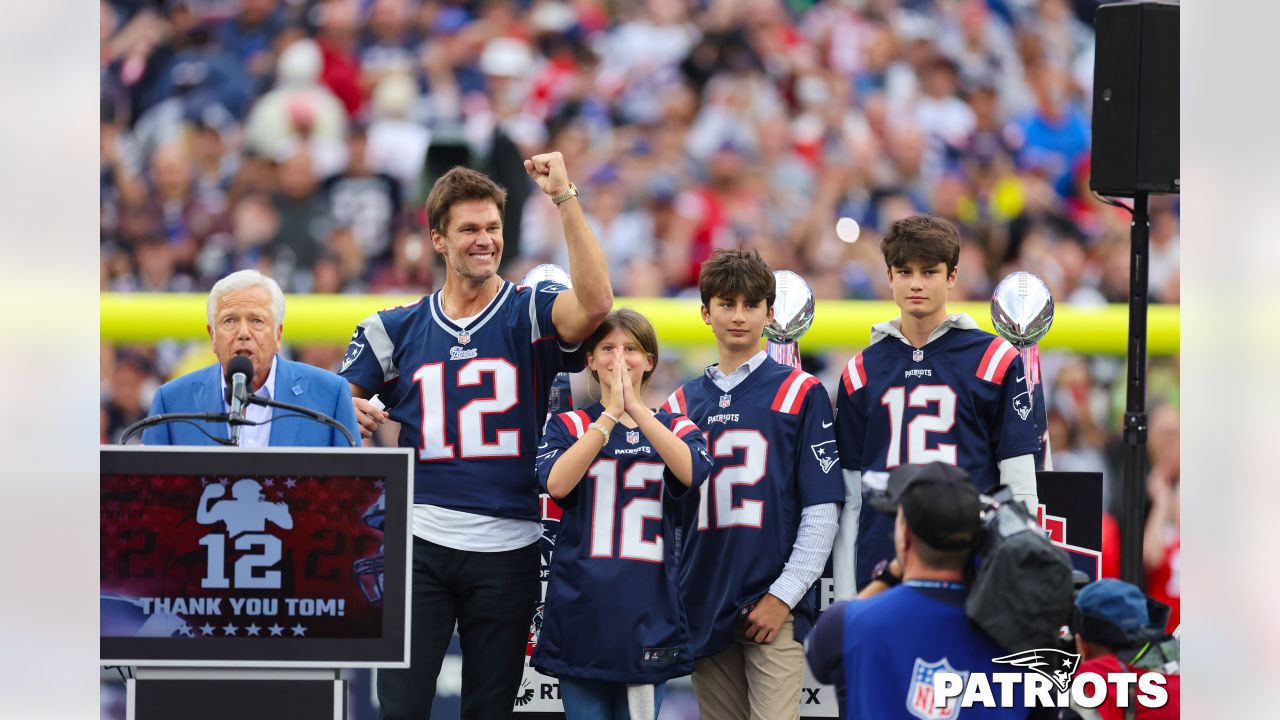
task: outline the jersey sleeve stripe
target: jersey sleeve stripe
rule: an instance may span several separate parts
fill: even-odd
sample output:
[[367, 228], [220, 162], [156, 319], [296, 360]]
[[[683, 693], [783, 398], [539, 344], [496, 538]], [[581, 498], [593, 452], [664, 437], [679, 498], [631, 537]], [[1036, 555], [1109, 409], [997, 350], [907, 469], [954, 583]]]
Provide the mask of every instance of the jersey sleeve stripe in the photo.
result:
[[802, 371], [796, 370], [782, 383], [773, 401], [772, 410], [793, 414], [798, 413], [804, 397], [804, 392], [813, 384], [809, 381], [817, 382], [816, 378]]
[[666, 411], [672, 413], [683, 414], [687, 412], [685, 405], [684, 390], [683, 386], [676, 389], [668, 398], [661, 408]]
[[1004, 371], [1017, 353], [1015, 348], [1007, 341], [1002, 338], [995, 338], [990, 343], [977, 369], [976, 376], [985, 381], [998, 383], [1002, 381]]
[[1004, 376], [1014, 360], [1018, 355], [1017, 350], [1010, 345], [1009, 351], [1003, 354], [993, 374], [992, 381], [997, 384], [1002, 384]]
[[364, 338], [382, 370], [384, 383], [398, 377], [398, 370], [395, 366], [393, 356], [395, 346], [387, 331], [380, 314], [375, 313], [358, 324], [364, 329]]
[[866, 375], [863, 363], [863, 355], [860, 351], [848, 362], [842, 374], [842, 378], [847, 394], [851, 395], [866, 385]]
[[574, 411], [572, 412], [562, 413], [558, 416], [564, 424], [568, 430], [574, 437], [579, 438], [585, 433], [586, 428], [579, 414], [582, 411]]
[[697, 426], [685, 416], [678, 416], [673, 424], [672, 432], [679, 438], [682, 438], [689, 433], [698, 430]]

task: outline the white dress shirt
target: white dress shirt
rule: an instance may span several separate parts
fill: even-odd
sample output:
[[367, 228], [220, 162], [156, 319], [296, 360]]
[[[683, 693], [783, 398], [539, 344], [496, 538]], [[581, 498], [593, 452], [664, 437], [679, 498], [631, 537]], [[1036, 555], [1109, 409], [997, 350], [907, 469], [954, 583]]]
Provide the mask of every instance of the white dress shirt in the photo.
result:
[[[243, 447], [268, 447], [271, 427], [272, 408], [264, 405], [250, 404], [243, 411], [243, 418], [263, 424], [240, 426], [240, 436], [238, 446]], [[269, 373], [262, 386], [252, 394], [268, 399], [274, 398], [274, 389], [276, 376], [277, 358], [273, 357]], [[222, 373], [220, 385], [224, 411], [229, 412], [230, 408], [227, 398], [226, 373]]]

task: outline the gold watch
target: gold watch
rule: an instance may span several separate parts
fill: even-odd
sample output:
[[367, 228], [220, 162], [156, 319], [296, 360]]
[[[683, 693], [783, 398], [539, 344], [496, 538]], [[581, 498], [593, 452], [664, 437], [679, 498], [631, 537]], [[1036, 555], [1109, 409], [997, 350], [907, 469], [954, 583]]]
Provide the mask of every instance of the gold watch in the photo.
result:
[[558, 206], [572, 197], [578, 196], [579, 192], [576, 186], [571, 181], [568, 186], [568, 189], [552, 198], [553, 203]]

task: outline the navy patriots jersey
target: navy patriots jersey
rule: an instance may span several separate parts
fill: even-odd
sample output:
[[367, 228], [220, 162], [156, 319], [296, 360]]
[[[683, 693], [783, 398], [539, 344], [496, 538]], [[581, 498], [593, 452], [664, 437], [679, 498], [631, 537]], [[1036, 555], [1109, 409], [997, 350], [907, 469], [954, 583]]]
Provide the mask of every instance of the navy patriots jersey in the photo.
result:
[[[676, 519], [663, 509], [663, 497], [678, 498], [688, 489], [672, 475], [641, 430], [618, 425], [579, 485], [558, 503], [563, 509], [546, 596], [541, 633], [531, 661], [535, 668], [553, 675], [631, 683], [657, 683], [692, 672], [693, 657], [688, 647], [688, 630], [676, 587], [674, 547], [669, 541]], [[544, 492], [551, 469], [562, 453], [575, 443], [604, 410], [598, 402], [584, 409], [551, 417], [537, 459], [538, 481]], [[705, 481], [711, 464], [700, 429], [685, 416], [661, 411], [655, 417], [689, 445], [693, 467], [692, 488]]]
[[[691, 631], [691, 643], [696, 657], [712, 656], [730, 644], [734, 625], [780, 576], [796, 539], [803, 507], [843, 501], [843, 488], [829, 396], [816, 377], [768, 359], [726, 394], [705, 374], [675, 390], [663, 408], [688, 415], [706, 433], [713, 464], [710, 479], [695, 493], [688, 493], [679, 503], [682, 518], [680, 584]], [[803, 642], [816, 616], [816, 586], [793, 608], [795, 639]]]
[[581, 353], [560, 345], [551, 319], [554, 300], [566, 287], [548, 281], [531, 288], [504, 282], [492, 302], [463, 329], [443, 313], [439, 291], [413, 304], [377, 312], [357, 325], [339, 373], [351, 383], [391, 401], [388, 412], [400, 425], [399, 446], [417, 448], [413, 501], [493, 517], [539, 520], [540, 514], [533, 458], [546, 414], [550, 385], [558, 372], [582, 370]]
[[[1039, 444], [1021, 359], [1016, 349], [1006, 340], [977, 329], [952, 328], [919, 350], [890, 335], [852, 358], [843, 371], [836, 404], [838, 442], [842, 469], [882, 474], [899, 465], [939, 461], [965, 468], [979, 492], [999, 483], [998, 461], [1038, 452]], [[893, 519], [863, 503], [856, 540], [858, 589], [866, 585], [877, 561], [893, 556]]]

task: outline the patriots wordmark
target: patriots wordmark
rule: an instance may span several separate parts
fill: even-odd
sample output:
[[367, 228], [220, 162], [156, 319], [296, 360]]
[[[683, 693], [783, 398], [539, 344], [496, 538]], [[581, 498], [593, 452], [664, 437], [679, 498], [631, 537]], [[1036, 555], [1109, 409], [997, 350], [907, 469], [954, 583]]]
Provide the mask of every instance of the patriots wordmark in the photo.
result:
[[1071, 703], [1087, 708], [1099, 708], [1110, 696], [1119, 708], [1128, 708], [1133, 697], [1144, 708], [1161, 708], [1168, 703], [1167, 679], [1159, 673], [1108, 673], [1104, 676], [1095, 672], [1076, 673], [1081, 655], [1058, 650], [1040, 648], [993, 658], [994, 662], [1022, 668], [1025, 672], [963, 673], [948, 668], [931, 673], [929, 679], [932, 684], [931, 699], [936, 709], [948, 712], [955, 708], [981, 707], [1018, 707], [1015, 695], [1021, 694], [1021, 708], [1066, 708]]

